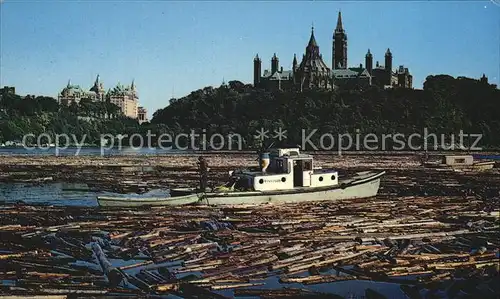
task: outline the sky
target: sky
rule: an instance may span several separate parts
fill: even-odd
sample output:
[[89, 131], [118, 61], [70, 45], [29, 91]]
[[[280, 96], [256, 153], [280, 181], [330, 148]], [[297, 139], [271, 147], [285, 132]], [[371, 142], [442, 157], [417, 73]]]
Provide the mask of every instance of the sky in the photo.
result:
[[269, 69], [271, 56], [276, 53], [284, 69], [290, 69], [295, 52], [300, 60], [305, 50], [313, 24], [316, 39], [327, 65], [331, 65], [332, 34], [336, 26], [338, 11], [342, 12], [343, 26], [348, 36], [348, 65], [354, 67], [363, 62], [368, 48], [379, 62], [384, 65], [384, 53], [389, 47], [393, 55], [393, 68], [403, 65], [408, 67], [413, 76], [415, 88], [420, 88], [428, 75], [445, 74], [478, 78], [485, 73], [491, 83], [500, 84], [500, 0], [478, 1], [348, 1], [261, 1], [116, 1], [38, 1], [0, 0], [0, 86], [15, 86], [19, 95], [33, 94], [56, 97], [69, 81], [89, 90], [98, 74], [106, 89], [114, 87], [118, 83], [128, 85], [134, 80], [139, 93], [140, 105], [147, 107], [150, 117], [154, 111], [168, 105], [170, 98], [184, 96], [195, 90], [209, 86], [218, 86], [224, 81], [237, 80], [247, 83], [253, 83], [253, 58], [258, 53], [262, 60], [262, 69]]

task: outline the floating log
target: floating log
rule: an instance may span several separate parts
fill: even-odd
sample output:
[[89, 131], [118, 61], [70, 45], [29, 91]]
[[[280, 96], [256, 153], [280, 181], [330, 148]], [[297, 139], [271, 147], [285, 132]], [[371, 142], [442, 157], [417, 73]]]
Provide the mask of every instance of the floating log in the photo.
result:
[[104, 274], [106, 275], [109, 280], [111, 285], [113, 286], [117, 286], [118, 285], [122, 282], [123, 278], [123, 274], [115, 267], [110, 263], [105, 254], [98, 243], [92, 243], [92, 248], [100, 265], [102, 269]]

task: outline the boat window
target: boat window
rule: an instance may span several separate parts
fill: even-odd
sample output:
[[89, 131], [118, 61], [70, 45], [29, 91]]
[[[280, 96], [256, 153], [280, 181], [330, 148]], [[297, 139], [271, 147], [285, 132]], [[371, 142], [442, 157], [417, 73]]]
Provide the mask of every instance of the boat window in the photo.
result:
[[284, 173], [283, 160], [276, 160], [276, 173]]
[[312, 170], [312, 161], [310, 160], [305, 160], [304, 163], [303, 169], [304, 171], [308, 171]]
[[239, 190], [248, 190], [252, 189], [252, 178], [242, 177], [238, 179], [235, 184], [234, 189]]

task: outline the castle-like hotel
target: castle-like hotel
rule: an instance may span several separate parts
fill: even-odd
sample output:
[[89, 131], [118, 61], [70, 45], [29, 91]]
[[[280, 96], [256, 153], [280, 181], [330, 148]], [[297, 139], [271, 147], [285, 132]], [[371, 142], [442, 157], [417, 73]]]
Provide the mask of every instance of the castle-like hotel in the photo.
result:
[[365, 67], [361, 64], [357, 67], [347, 67], [347, 34], [343, 28], [341, 15], [339, 11], [336, 29], [333, 34], [332, 53], [332, 64], [330, 69], [324, 61], [314, 35], [314, 28], [312, 28], [310, 39], [299, 65], [295, 54], [292, 65], [292, 70], [284, 70], [279, 65], [279, 60], [275, 53], [271, 60], [271, 70], [265, 70], [262, 75], [261, 69], [262, 63], [257, 53], [254, 62], [254, 86], [270, 90], [302, 90], [319, 88], [326, 89], [333, 89], [337, 87], [344, 87], [349, 88], [357, 86], [364, 87], [372, 85], [377, 85], [383, 88], [397, 87], [412, 88], [412, 76], [407, 68], [401, 65], [397, 70], [393, 70], [393, 59], [391, 51], [387, 49], [385, 56], [385, 66], [380, 66], [378, 60], [373, 68], [373, 57], [369, 49], [365, 57]]
[[138, 93], [136, 89], [134, 81], [133, 80], [130, 86], [124, 86], [119, 83], [112, 89], [110, 89], [106, 92], [98, 74], [94, 84], [88, 92], [84, 90], [78, 85], [72, 85], [69, 80], [66, 87], [62, 90], [58, 96], [59, 103], [63, 105], [69, 105], [73, 102], [77, 104], [83, 99], [89, 99], [93, 101], [108, 101], [118, 106], [123, 114], [124, 115], [131, 118], [136, 119], [141, 123], [147, 121], [147, 110], [143, 107], [138, 107]]

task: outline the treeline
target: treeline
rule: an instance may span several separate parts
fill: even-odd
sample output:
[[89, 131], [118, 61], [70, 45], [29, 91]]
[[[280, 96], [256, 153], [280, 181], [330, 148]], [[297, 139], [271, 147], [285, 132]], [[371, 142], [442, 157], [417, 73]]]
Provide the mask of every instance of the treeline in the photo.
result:
[[[74, 134], [79, 141], [85, 134], [87, 143], [99, 144], [101, 134], [122, 134], [130, 136], [137, 133], [146, 137], [148, 132], [154, 135], [151, 146], [157, 145], [156, 138], [162, 134], [169, 134], [174, 137], [182, 133], [187, 135], [193, 130], [198, 134], [205, 134], [208, 138], [216, 132], [224, 136], [239, 134], [243, 140], [243, 148], [255, 148], [261, 146], [260, 141], [254, 137], [259, 129], [269, 130], [268, 136], [273, 137], [273, 131], [281, 128], [286, 131], [286, 143], [302, 144], [304, 137], [317, 130], [310, 140], [317, 144], [321, 135], [327, 133], [334, 135], [346, 133], [364, 135], [372, 132], [378, 136], [385, 134], [423, 134], [424, 127], [431, 133], [457, 136], [461, 130], [467, 134], [482, 134], [481, 147], [500, 147], [500, 90], [489, 84], [468, 78], [455, 78], [445, 75], [427, 77], [422, 90], [402, 89], [398, 88], [383, 90], [375, 86], [365, 89], [358, 89], [327, 91], [315, 90], [301, 93], [281, 91], [272, 92], [261, 90], [237, 81], [232, 81], [218, 88], [208, 87], [194, 91], [185, 97], [171, 100], [168, 106], [155, 112], [150, 123], [138, 124], [137, 120], [122, 116], [118, 107], [108, 102], [94, 102], [83, 99], [79, 104], [61, 105], [53, 98], [28, 96], [24, 98], [11, 94], [2, 94], [0, 100], [0, 142], [21, 140], [25, 134]], [[193, 145], [188, 137], [166, 145]], [[197, 137], [194, 144], [199, 147], [202, 137]], [[131, 144], [126, 138], [123, 144]]]
[[287, 130], [287, 142], [300, 144], [304, 136], [302, 129], [309, 133], [316, 128], [318, 133], [310, 139], [317, 142], [322, 133], [340, 134], [344, 133], [375, 134], [402, 134], [423, 133], [424, 128], [435, 134], [455, 135], [455, 144], [460, 130], [469, 134], [482, 134], [481, 146], [500, 146], [500, 91], [492, 85], [469, 78], [456, 78], [446, 75], [428, 76], [422, 90], [397, 88], [384, 90], [374, 86], [366, 89], [325, 91], [316, 90], [301, 93], [281, 91], [270, 92], [253, 88], [238, 81], [230, 81], [228, 85], [217, 88], [209, 87], [195, 91], [183, 98], [171, 100], [170, 105], [155, 112], [151, 123], [165, 131], [174, 133], [187, 132], [193, 129], [199, 132], [205, 129], [208, 135], [215, 133], [225, 134], [236, 133], [241, 134], [247, 142], [246, 146], [258, 146], [254, 136], [261, 127], [271, 131], [280, 127]]
[[67, 134], [76, 138], [80, 141], [85, 135], [85, 143], [98, 145], [100, 141], [101, 134], [132, 134], [139, 131], [140, 127], [136, 120], [124, 117], [117, 106], [108, 102], [93, 102], [89, 99], [82, 99], [79, 104], [61, 105], [54, 98], [41, 96], [30, 96], [22, 97], [15, 94], [5, 93], [0, 96], [0, 144], [9, 141], [23, 141], [23, 136], [30, 134], [38, 136], [46, 132], [53, 141], [56, 134]]

